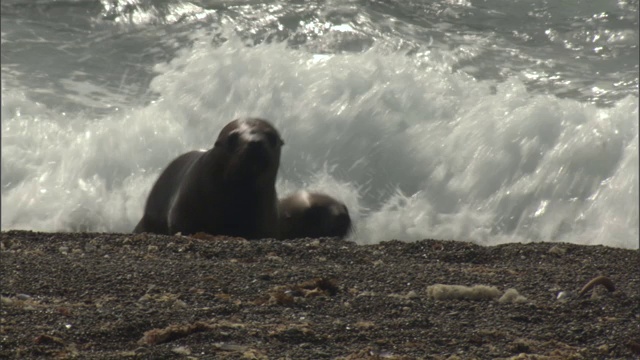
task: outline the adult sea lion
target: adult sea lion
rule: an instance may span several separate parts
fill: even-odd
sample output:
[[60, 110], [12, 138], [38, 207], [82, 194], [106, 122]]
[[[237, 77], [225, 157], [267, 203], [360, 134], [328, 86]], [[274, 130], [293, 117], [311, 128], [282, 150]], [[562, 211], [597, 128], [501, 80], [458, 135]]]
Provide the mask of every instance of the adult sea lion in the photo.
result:
[[315, 192], [301, 191], [281, 199], [278, 204], [280, 220], [280, 239], [331, 237], [338, 237], [343, 238], [348, 234], [351, 229], [351, 221], [347, 207], [341, 202], [325, 194]]
[[276, 175], [279, 167], [281, 148], [284, 143], [276, 129], [266, 120], [255, 118], [233, 120], [221, 130], [213, 148], [207, 151], [192, 151], [182, 155], [172, 161], [162, 173], [152, 188], [145, 207], [144, 214], [133, 233], [148, 232], [165, 234], [205, 232], [214, 235], [238, 236], [250, 239], [276, 237], [278, 230], [277, 194], [275, 188]]

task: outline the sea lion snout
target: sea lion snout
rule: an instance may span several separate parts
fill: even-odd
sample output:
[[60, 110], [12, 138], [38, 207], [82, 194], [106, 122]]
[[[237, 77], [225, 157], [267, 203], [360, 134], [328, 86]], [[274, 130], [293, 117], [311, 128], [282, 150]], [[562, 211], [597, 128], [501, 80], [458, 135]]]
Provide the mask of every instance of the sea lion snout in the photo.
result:
[[234, 120], [222, 129], [215, 145], [228, 156], [229, 165], [226, 169], [225, 177], [230, 181], [244, 181], [250, 178], [260, 178], [265, 177], [270, 179], [274, 177], [279, 165], [281, 148], [284, 143], [281, 139], [277, 130], [266, 120], [254, 118]]
[[258, 157], [270, 151], [270, 148], [265, 137], [261, 137], [249, 141], [246, 145], [246, 150], [247, 156], [252, 157]]
[[247, 143], [240, 156], [242, 157], [241, 162], [247, 165], [247, 169], [249, 169], [255, 173], [258, 174], [269, 167], [274, 158], [272, 155], [274, 152], [266, 142], [265, 138], [253, 140]]

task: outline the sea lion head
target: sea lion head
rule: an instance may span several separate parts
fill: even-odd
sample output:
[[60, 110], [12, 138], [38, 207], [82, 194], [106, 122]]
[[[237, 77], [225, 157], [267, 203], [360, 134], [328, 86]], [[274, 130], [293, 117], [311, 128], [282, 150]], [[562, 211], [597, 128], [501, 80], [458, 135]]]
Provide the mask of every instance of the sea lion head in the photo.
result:
[[225, 126], [221, 131], [214, 146], [214, 150], [219, 153], [227, 160], [224, 169], [224, 177], [226, 181], [239, 182], [255, 182], [270, 181], [274, 182], [280, 162], [281, 148], [284, 143], [278, 131], [267, 120], [256, 118], [235, 119]]
[[310, 221], [316, 220], [318, 226], [317, 231], [310, 237], [318, 237], [327, 236], [344, 238], [350, 232], [351, 228], [351, 219], [347, 208], [344, 204], [333, 199], [323, 194], [314, 193], [313, 195], [315, 202], [309, 208], [304, 216]]
[[303, 191], [302, 190], [279, 201], [281, 236], [284, 238], [297, 238], [308, 237], [312, 238], [327, 237], [335, 237], [344, 238], [351, 232], [352, 228], [350, 216], [347, 208], [345, 204], [323, 193]]

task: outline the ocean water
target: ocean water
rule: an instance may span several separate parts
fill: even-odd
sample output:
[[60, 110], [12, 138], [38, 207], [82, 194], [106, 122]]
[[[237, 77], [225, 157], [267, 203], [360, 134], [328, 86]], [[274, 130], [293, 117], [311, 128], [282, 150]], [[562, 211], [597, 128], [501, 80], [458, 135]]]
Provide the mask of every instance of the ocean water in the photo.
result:
[[210, 148], [223, 124], [239, 116], [259, 116], [273, 121], [285, 140], [278, 182], [280, 196], [303, 188], [324, 191], [346, 202], [357, 228], [349, 240], [364, 244], [393, 239], [412, 241], [427, 238], [463, 240], [488, 245], [510, 242], [560, 241], [637, 249], [639, 236], [638, 149], [638, 1], [540, 0], [337, 1], [95, 0], [3, 0], [0, 6], [2, 87], [1, 229], [130, 232], [142, 215], [145, 199], [155, 179], [172, 158], [188, 150]]

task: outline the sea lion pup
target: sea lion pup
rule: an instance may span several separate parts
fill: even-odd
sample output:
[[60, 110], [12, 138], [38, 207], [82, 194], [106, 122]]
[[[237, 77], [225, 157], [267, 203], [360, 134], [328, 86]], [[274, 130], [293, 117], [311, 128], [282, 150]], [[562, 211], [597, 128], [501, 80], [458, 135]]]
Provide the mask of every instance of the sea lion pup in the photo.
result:
[[301, 191], [281, 199], [278, 204], [280, 217], [280, 239], [287, 239], [301, 238], [338, 237], [343, 238], [348, 234], [351, 229], [351, 221], [347, 207], [341, 202], [325, 194], [315, 192]]
[[250, 239], [276, 237], [278, 230], [278, 214], [275, 184], [283, 142], [277, 130], [266, 120], [254, 118], [233, 120], [221, 130], [213, 148], [207, 151], [192, 151], [182, 155], [172, 161], [162, 173], [152, 188], [146, 203], [144, 214], [133, 233], [147, 232], [163, 234], [190, 234], [201, 232], [217, 235], [237, 236]]

